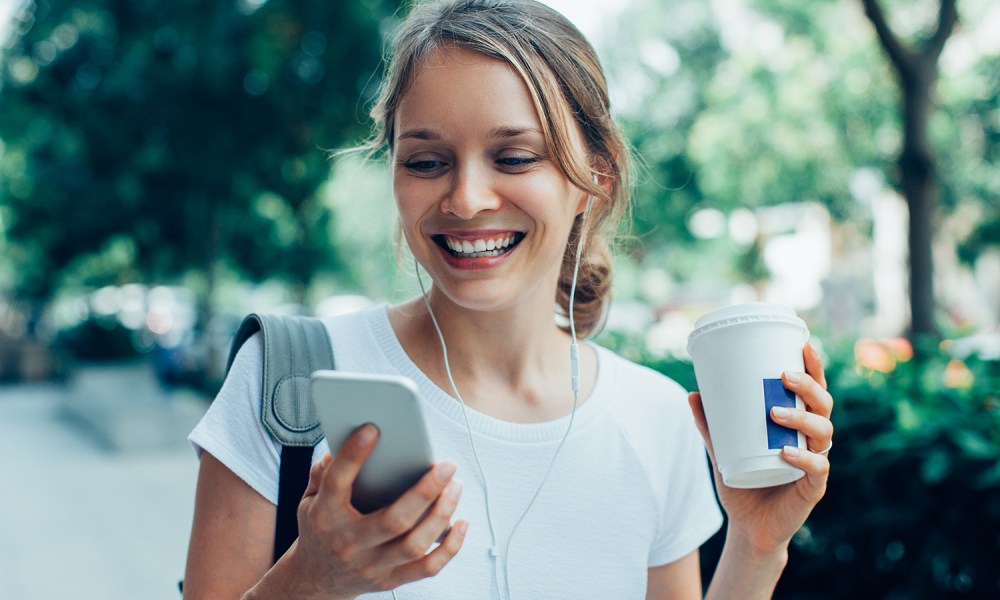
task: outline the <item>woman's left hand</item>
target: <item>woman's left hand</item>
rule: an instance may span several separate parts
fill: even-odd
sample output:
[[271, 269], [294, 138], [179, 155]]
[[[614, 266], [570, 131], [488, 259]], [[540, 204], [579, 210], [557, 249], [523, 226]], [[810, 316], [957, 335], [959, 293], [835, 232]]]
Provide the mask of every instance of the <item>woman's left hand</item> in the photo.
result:
[[776, 423], [800, 431], [805, 435], [808, 449], [784, 448], [781, 455], [790, 464], [804, 471], [806, 475], [793, 483], [769, 488], [751, 489], [738, 489], [725, 486], [715, 461], [714, 453], [700, 396], [697, 392], [689, 394], [689, 401], [699, 430], [705, 442], [712, 461], [717, 490], [722, 504], [729, 518], [730, 532], [740, 533], [756, 552], [763, 554], [784, 550], [793, 535], [803, 524], [826, 490], [830, 464], [825, 452], [832, 446], [833, 426], [830, 418], [834, 400], [828, 392], [822, 362], [814, 348], [807, 343], [803, 351], [806, 373], [786, 372], [782, 378], [785, 386], [800, 397], [806, 406], [805, 410], [790, 407], [783, 416], [778, 409], [772, 409], [771, 415]]

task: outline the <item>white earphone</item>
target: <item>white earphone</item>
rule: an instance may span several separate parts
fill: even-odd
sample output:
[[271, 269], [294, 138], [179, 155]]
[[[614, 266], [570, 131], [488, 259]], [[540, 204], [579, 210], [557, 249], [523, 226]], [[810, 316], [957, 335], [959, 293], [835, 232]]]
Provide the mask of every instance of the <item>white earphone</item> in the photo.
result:
[[[581, 232], [577, 241], [574, 270], [568, 304], [568, 316], [572, 341], [570, 347], [571, 375], [571, 383], [574, 395], [574, 412], [579, 392], [579, 359], [574, 314], [575, 295], [579, 269], [584, 243], [584, 235], [583, 226], [588, 216], [594, 201], [594, 195], [589, 195], [587, 205], [580, 220]], [[599, 184], [598, 177], [595, 173], [593, 177], [595, 185]]]

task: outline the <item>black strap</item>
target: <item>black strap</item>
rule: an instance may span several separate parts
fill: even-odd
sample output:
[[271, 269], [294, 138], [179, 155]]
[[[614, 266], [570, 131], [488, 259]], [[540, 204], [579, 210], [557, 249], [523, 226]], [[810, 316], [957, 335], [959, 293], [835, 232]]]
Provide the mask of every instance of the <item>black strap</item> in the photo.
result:
[[293, 446], [283, 446], [280, 459], [279, 491], [277, 509], [273, 561], [276, 563], [298, 537], [297, 509], [308, 484], [313, 447]]

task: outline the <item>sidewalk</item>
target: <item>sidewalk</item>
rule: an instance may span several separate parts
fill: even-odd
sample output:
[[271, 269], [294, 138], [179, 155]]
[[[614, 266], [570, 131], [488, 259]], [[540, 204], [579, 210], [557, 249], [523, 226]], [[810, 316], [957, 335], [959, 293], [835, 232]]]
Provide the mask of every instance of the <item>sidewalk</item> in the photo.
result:
[[169, 393], [159, 388], [146, 366], [136, 365], [125, 367], [87, 367], [67, 386], [36, 384], [0, 387], [0, 454], [5, 458], [0, 473], [0, 566], [3, 582], [2, 597], [20, 600], [46, 600], [63, 598], [105, 600], [178, 600], [177, 580], [183, 576], [198, 464], [184, 438], [207, 404], [187, 394]]

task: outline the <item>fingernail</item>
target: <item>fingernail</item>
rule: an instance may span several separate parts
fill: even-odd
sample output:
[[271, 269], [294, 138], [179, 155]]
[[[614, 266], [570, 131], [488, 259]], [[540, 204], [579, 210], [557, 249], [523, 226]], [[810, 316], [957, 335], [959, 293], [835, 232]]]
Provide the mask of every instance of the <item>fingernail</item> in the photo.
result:
[[435, 476], [440, 483], [447, 483], [455, 473], [456, 469], [456, 464], [449, 462], [441, 462], [435, 471]]
[[780, 419], [784, 419], [789, 416], [790, 412], [787, 408], [778, 406], [772, 407], [772, 413], [774, 417]]
[[330, 464], [332, 461], [332, 456], [330, 453], [326, 453], [322, 460], [322, 464], [325, 466]]
[[798, 383], [801, 381], [802, 375], [801, 373], [793, 371], [785, 371], [784, 373], [786, 380], [792, 383]]
[[371, 424], [367, 424], [362, 426], [358, 439], [358, 445], [361, 447], [367, 447], [373, 443], [377, 435], [377, 428]]
[[464, 536], [468, 530], [469, 524], [467, 521], [463, 521], [457, 525], [456, 529], [459, 534]]
[[449, 498], [456, 500], [460, 497], [462, 489], [462, 485], [461, 481], [457, 480], [452, 480], [445, 489], [444, 492]]
[[800, 451], [798, 447], [792, 446], [784, 446], [783, 450], [784, 450], [785, 455], [794, 458], [800, 457]]

